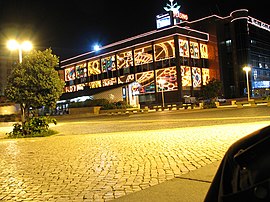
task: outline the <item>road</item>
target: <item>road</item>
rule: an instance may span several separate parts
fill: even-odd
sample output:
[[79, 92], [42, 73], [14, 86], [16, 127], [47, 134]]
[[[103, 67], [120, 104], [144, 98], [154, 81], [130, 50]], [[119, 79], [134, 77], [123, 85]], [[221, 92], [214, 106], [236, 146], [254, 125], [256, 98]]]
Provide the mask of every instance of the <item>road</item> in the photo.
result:
[[[50, 137], [42, 138], [16, 139], [0, 139], [0, 200], [5, 201], [108, 201], [158, 184], [221, 159], [230, 145], [240, 138], [254, 131], [270, 124], [269, 114], [270, 107], [258, 107], [256, 108], [176, 111], [168, 111], [144, 114], [127, 115], [78, 117], [59, 118], [57, 125], [52, 127], [58, 134]], [[7, 126], [2, 123], [1, 131], [7, 130]]]
[[74, 135], [79, 134], [91, 134], [113, 132], [138, 131], [180, 128], [206, 126], [230, 124], [243, 123], [251, 123], [259, 121], [268, 121], [270, 117], [270, 107], [261, 106], [256, 108], [249, 108], [249, 107], [241, 109], [231, 108], [224, 108], [215, 110], [211, 109], [207, 110], [184, 110], [174, 111], [152, 112], [143, 114], [125, 115], [114, 115], [92, 116], [82, 117], [84, 116], [71, 116], [68, 120], [64, 118], [59, 118], [58, 120], [59, 124], [54, 128], [60, 131], [65, 131], [65, 135], [70, 134]]

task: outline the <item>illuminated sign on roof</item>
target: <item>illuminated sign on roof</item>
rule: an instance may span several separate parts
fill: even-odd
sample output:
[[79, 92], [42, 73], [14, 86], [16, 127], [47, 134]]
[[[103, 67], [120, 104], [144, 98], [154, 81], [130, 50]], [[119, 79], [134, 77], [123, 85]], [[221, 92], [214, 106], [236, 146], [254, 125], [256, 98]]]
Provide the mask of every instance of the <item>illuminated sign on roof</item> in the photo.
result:
[[[181, 6], [176, 3], [172, 3], [175, 1], [173, 0], [169, 0], [170, 2], [170, 4], [167, 3], [165, 8], [164, 6], [164, 10], [168, 12], [167, 14], [163, 14], [156, 16], [157, 27], [158, 29], [164, 27], [178, 23], [183, 21], [187, 21], [188, 19], [188, 15], [183, 13], [179, 12], [179, 10]], [[172, 13], [172, 15], [169, 14]]]
[[264, 29], [268, 31], [270, 31], [270, 25], [267, 24], [261, 21], [251, 17], [248, 18], [248, 23], [249, 23], [262, 29]]
[[176, 2], [174, 5], [173, 1], [175, 0], [168, 0], [172, 3], [170, 4], [165, 5], [168, 7], [164, 7], [165, 11], [168, 11], [166, 12], [172, 11], [174, 13], [179, 13], [179, 10], [181, 6], [179, 4], [178, 6]]
[[157, 29], [168, 26], [172, 25], [172, 21], [171, 18], [170, 13], [166, 13], [166, 14], [157, 15], [156, 18]]

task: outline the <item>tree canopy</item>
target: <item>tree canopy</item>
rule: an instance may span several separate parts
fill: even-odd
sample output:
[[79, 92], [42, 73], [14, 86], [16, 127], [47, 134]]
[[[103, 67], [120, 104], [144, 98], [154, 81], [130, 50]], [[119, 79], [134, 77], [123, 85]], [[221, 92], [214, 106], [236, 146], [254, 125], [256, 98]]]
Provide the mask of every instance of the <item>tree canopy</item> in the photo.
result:
[[21, 105], [21, 110], [28, 110], [30, 107], [37, 108], [44, 106], [48, 106], [53, 107], [59, 99], [63, 92], [64, 82], [60, 79], [56, 70], [54, 69], [58, 66], [59, 60], [57, 56], [52, 54], [52, 50], [50, 49], [43, 50], [45, 51], [34, 50], [27, 54], [23, 59], [22, 63], [17, 63], [15, 64], [9, 77], [7, 86], [5, 90], [5, 94], [9, 100], [10, 100]]
[[222, 85], [221, 81], [218, 80], [214, 78], [210, 80], [209, 80], [206, 85], [205, 84], [202, 88], [202, 95], [204, 98], [205, 99], [213, 99], [221, 95], [222, 91]]

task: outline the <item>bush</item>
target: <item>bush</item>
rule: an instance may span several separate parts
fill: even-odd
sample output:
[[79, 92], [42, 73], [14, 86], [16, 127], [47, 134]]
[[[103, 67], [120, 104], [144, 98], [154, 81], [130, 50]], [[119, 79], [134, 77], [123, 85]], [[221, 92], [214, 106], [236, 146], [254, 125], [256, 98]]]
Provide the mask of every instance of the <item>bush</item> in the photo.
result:
[[122, 101], [117, 101], [119, 102], [108, 103], [102, 106], [101, 109], [107, 110], [110, 109], [124, 109], [133, 107], [129, 105], [125, 102], [123, 101]]
[[215, 102], [213, 101], [209, 101], [211, 102], [205, 102], [203, 106], [204, 109], [217, 108]]
[[50, 130], [49, 129], [49, 123], [53, 123], [56, 124], [56, 120], [52, 118], [43, 116], [44, 117], [34, 117], [32, 118], [24, 124], [17, 123], [13, 124], [14, 127], [12, 132], [6, 134], [10, 138], [17, 138], [36, 137], [41, 137], [48, 136], [54, 134], [54, 131]]

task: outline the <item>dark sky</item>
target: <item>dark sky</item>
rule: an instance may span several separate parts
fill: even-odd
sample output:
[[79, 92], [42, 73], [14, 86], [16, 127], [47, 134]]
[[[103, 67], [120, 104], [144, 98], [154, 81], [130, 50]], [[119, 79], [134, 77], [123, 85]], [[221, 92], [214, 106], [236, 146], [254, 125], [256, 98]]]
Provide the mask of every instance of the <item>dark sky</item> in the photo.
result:
[[[113, 42], [140, 34], [155, 29], [155, 15], [165, 12], [163, 8], [170, 0], [135, 0], [131, 1], [103, 0], [63, 0], [0, 0], [0, 32], [1, 48], [5, 48], [6, 41], [11, 38], [16, 38], [20, 40], [28, 39], [32, 41], [36, 49], [42, 50], [51, 47], [54, 54], [58, 55], [62, 59], [91, 50], [94, 43], [97, 42], [102, 45], [106, 45]], [[255, 1], [247, 0], [210, 0], [206, 1], [196, 0], [174, 0], [181, 6], [180, 11], [189, 15], [189, 20], [193, 20], [213, 14], [223, 16], [227, 16], [232, 11], [236, 9], [244, 8], [248, 9], [251, 16], [270, 24], [269, 17], [269, 8], [265, 0], [259, 0]]]

